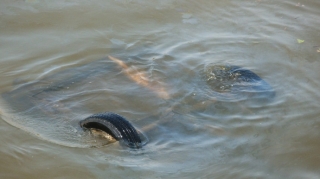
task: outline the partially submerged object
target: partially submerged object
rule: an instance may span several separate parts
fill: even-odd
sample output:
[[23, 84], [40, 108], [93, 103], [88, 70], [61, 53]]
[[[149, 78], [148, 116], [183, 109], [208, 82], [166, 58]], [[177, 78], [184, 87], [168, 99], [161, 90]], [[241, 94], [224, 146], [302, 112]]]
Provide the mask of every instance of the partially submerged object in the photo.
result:
[[131, 124], [129, 121], [128, 121], [123, 117], [117, 114], [109, 112], [105, 113], [100, 113], [92, 115], [88, 117], [81, 121], [80, 122], [80, 126], [87, 129], [98, 129], [105, 132], [109, 134], [115, 139], [122, 142], [131, 148], [141, 148], [142, 146], [142, 141], [138, 132]]
[[129, 68], [127, 64], [126, 64], [121, 60], [112, 56], [108, 56], [109, 58], [121, 67], [130, 79], [131, 79], [138, 84], [151, 90], [156, 93], [159, 97], [164, 99], [168, 99], [170, 98], [169, 94], [164, 87], [159, 85], [151, 84], [149, 79], [147, 77], [143, 72], [139, 71], [133, 67], [131, 67]]
[[251, 71], [242, 67], [230, 65], [210, 65], [205, 68], [204, 73], [204, 77], [208, 86], [209, 86], [213, 93], [216, 98], [220, 100], [236, 100], [236, 101], [244, 99], [260, 99], [267, 100], [271, 99], [275, 96], [275, 92], [273, 88], [264, 80], [258, 76], [258, 75]]

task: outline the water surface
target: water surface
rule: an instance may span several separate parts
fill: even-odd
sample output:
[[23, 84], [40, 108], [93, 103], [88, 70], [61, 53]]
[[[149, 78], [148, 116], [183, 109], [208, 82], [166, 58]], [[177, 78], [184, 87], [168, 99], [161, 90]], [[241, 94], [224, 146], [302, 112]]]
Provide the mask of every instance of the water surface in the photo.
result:
[[[2, 98], [1, 103], [0, 139], [1, 143], [0, 156], [1, 161], [0, 174], [2, 178], [57, 178], [61, 177], [80, 178], [171, 178], [320, 178], [319, 166], [320, 136], [319, 104], [319, 57], [320, 53], [319, 14], [320, 3], [309, 0], [303, 2], [249, 1], [208, 1], [204, 0], [195, 2], [177, 1], [144, 1], [140, 0], [126, 1], [72, 1], [17, 0], [15, 1], [3, 1], [0, 8], [1, 72], [0, 88], [2, 94], [15, 89], [24, 89], [23, 86], [31, 82], [46, 81], [53, 75], [101, 60], [107, 69], [100, 75], [87, 78], [67, 89], [65, 95], [51, 93], [46, 102], [58, 101], [61, 106], [49, 116], [36, 110], [27, 114], [15, 113], [18, 108], [13, 108]], [[220, 101], [210, 94], [201, 77], [201, 71], [210, 64], [230, 64], [244, 67], [256, 73], [272, 86], [277, 95], [270, 101]], [[73, 122], [69, 123], [71, 115], [76, 121], [91, 114], [105, 111], [112, 111], [123, 115], [139, 129], [144, 129], [151, 125], [152, 130], [144, 132], [150, 141], [141, 151], [133, 151], [116, 143], [100, 146], [101, 141], [92, 141], [87, 145], [81, 141], [71, 142], [78, 138], [77, 132], [82, 132]], [[130, 65], [146, 73], [149, 79], [164, 86], [170, 94], [170, 99], [162, 99], [151, 91], [135, 83], [126, 76], [123, 70], [106, 58], [109, 54], [118, 57]], [[66, 79], [68, 75], [59, 76], [53, 79]], [[69, 133], [62, 133], [53, 129], [60, 129]], [[50, 104], [47, 109], [56, 109]]]

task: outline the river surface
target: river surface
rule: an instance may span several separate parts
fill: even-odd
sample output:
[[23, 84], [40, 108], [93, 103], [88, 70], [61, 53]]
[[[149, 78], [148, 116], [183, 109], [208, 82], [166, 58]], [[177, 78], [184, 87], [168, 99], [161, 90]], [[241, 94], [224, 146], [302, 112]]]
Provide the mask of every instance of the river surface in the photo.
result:
[[[0, 127], [0, 178], [213, 178], [248, 179], [252, 178], [267, 179], [300, 178], [320, 179], [320, 30], [320, 1], [311, 0], [297, 1], [236, 0], [218, 1], [201, 0], [197, 1], [150, 0], [78, 1], [60, 0], [56, 1], [40, 0], [2, 0], [0, 8], [0, 91], [2, 95], [0, 107], [1, 114]], [[225, 64], [241, 66], [254, 72], [271, 85], [277, 95], [267, 100], [252, 100], [248, 97], [240, 100], [223, 100], [212, 93], [202, 73], [206, 68], [216, 64]], [[91, 114], [110, 111], [123, 115], [148, 138], [148, 143], [140, 150], [128, 149], [117, 142], [108, 144], [91, 136], [83, 137], [83, 132], [77, 122]], [[62, 82], [49, 96], [41, 96], [41, 107], [35, 108], [29, 107], [30, 95], [15, 101], [3, 99], [8, 92], [18, 89], [27, 94], [27, 85], [34, 82], [45, 83], [51, 80]], [[154, 91], [136, 83], [127, 76], [124, 70], [108, 59], [108, 54], [118, 58], [129, 66], [143, 73], [156, 87], [163, 87], [169, 95], [163, 98]], [[103, 73], [88, 77], [77, 69], [88, 64], [93, 64]], [[70, 85], [75, 81], [68, 81], [69, 74], [78, 74], [80, 83]], [[31, 108], [26, 112], [18, 112], [21, 106]]]

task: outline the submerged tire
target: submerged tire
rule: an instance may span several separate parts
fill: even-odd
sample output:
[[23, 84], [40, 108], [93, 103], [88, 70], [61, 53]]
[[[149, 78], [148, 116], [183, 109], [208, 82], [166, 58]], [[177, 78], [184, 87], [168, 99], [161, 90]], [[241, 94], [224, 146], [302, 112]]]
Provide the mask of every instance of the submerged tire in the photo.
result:
[[89, 129], [98, 129], [103, 131], [109, 134], [117, 140], [124, 143], [126, 145], [131, 148], [141, 148], [142, 146], [142, 141], [136, 129], [123, 117], [117, 114], [109, 112], [105, 112], [107, 113], [100, 113], [92, 115], [88, 117], [81, 121], [80, 120], [80, 125], [82, 128]]
[[211, 65], [206, 67], [204, 71], [204, 77], [207, 84], [216, 95], [215, 96], [225, 100], [232, 99], [238, 100], [245, 99], [271, 99], [275, 96], [275, 92], [273, 88], [265, 81], [253, 72], [247, 69], [238, 66], [228, 65]]

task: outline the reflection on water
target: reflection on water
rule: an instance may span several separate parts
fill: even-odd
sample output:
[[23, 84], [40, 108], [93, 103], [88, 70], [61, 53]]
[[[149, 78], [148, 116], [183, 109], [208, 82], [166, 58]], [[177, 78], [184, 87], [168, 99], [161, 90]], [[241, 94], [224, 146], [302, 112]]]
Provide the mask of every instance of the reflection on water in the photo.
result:
[[[199, 1], [195, 3], [182, 1], [127, 1], [123, 0], [108, 2], [99, 0], [70, 2], [62, 0], [53, 2], [44, 0], [28, 1], [3, 1], [0, 10], [1, 46], [0, 51], [2, 76], [0, 81], [2, 97], [1, 112], [2, 118], [13, 125], [0, 121], [1, 143], [0, 156], [3, 163], [0, 167], [0, 175], [5, 178], [38, 177], [57, 178], [62, 176], [94, 178], [128, 178], [162, 178], [174, 177], [181, 178], [320, 178], [319, 167], [319, 97], [318, 92], [319, 60], [319, 3], [315, 1], [294, 2], [244, 1]], [[270, 101], [258, 100], [219, 100], [208, 84], [216, 85], [211, 74], [209, 83], [203, 79], [203, 71], [206, 67], [224, 64], [243, 67], [254, 72], [273, 88], [277, 94]], [[141, 150], [136, 151], [121, 147], [116, 143], [104, 145], [103, 140], [82, 136], [83, 132], [77, 127], [77, 122], [91, 114], [105, 111], [112, 111], [123, 115], [138, 128], [144, 130], [150, 142]], [[161, 98], [151, 90], [133, 82], [124, 70], [111, 61], [106, 60], [108, 55], [122, 59], [129, 67], [133, 66], [154, 84], [165, 87], [170, 99]], [[17, 95], [11, 105], [7, 105], [6, 97], [13, 89], [22, 96]], [[32, 136], [18, 128], [33, 132]], [[95, 145], [99, 148], [78, 148]], [[229, 83], [221, 85], [230, 89]], [[61, 144], [49, 143], [45, 140]], [[82, 140], [89, 141], [86, 145]]]

